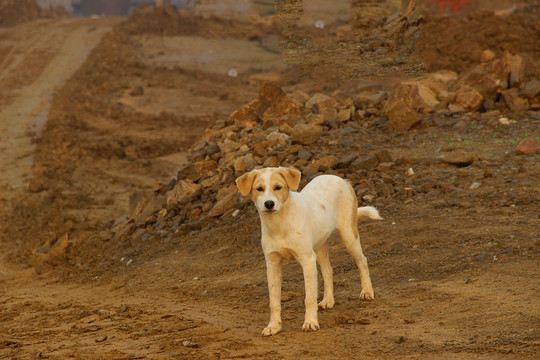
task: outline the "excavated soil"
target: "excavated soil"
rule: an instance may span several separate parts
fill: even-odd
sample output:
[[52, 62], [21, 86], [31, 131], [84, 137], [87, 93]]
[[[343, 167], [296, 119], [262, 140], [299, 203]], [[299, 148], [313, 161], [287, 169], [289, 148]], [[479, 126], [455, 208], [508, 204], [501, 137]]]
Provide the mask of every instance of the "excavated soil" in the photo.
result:
[[[362, 204], [377, 206], [385, 221], [359, 223], [362, 244], [370, 265], [375, 301], [359, 301], [360, 279], [354, 263], [338, 240], [333, 238], [330, 257], [334, 268], [336, 307], [319, 313], [320, 332], [302, 333], [304, 287], [301, 268], [294, 262], [285, 263], [282, 303], [284, 332], [269, 338], [259, 336], [269, 317], [265, 265], [259, 241], [259, 220], [252, 203], [239, 197], [235, 206], [238, 212], [205, 219], [222, 187], [234, 186], [234, 172], [205, 187], [200, 199], [136, 226], [126, 220], [140, 194], [159, 194], [176, 176], [182, 165], [193, 160], [212, 136], [231, 123], [229, 114], [257, 98], [260, 84], [251, 76], [271, 72], [287, 94], [344, 91], [354, 99], [359, 88], [388, 89], [393, 77], [419, 78], [431, 66], [464, 70], [476, 61], [473, 44], [487, 43], [492, 51], [515, 51], [539, 59], [533, 38], [539, 31], [528, 15], [493, 18], [493, 14], [466, 20], [474, 23], [486, 18], [491, 32], [470, 32], [466, 40], [456, 35], [444, 54], [433, 43], [438, 32], [440, 41], [448, 41], [458, 19], [428, 20], [420, 26], [420, 39], [400, 33], [389, 35], [383, 23], [343, 36], [336, 34], [339, 23], [318, 29], [302, 26], [295, 31], [304, 55], [274, 46], [279, 24], [232, 20], [143, 7], [128, 19], [74, 19], [40, 20], [0, 29], [0, 232], [0, 357], [14, 359], [232, 359], [439, 358], [460, 359], [534, 359], [540, 351], [538, 294], [540, 221], [539, 155], [516, 155], [514, 148], [523, 137], [540, 140], [538, 111], [504, 114], [513, 121], [501, 122], [495, 114], [429, 115], [408, 132], [395, 132], [375, 108], [360, 109], [373, 115], [343, 124], [329, 123], [318, 141], [301, 147], [282, 164], [296, 161], [302, 150], [318, 158], [331, 154], [343, 159], [353, 152], [363, 156], [386, 150], [392, 163], [362, 171], [341, 170], [353, 183]], [[477, 160], [462, 168], [440, 160], [455, 149], [474, 153]], [[202, 208], [203, 216], [179, 227], [178, 216]], [[240, 130], [227, 136], [238, 141], [261, 141], [255, 132], [241, 140]], [[528, 36], [517, 48], [509, 48], [513, 34]], [[226, 74], [237, 63], [236, 76]], [[265, 123], [259, 129], [264, 132], [273, 125]], [[450, 52], [455, 60], [447, 63]]]
[[433, 71], [443, 69], [448, 69], [458, 72], [464, 71], [479, 62], [482, 51], [488, 49], [500, 56], [506, 51], [515, 54], [524, 54], [533, 59], [540, 59], [540, 49], [538, 45], [540, 41], [540, 15], [537, 7], [522, 14], [513, 14], [506, 16], [497, 16], [492, 12], [473, 12], [465, 18], [432, 16], [427, 18], [422, 30], [417, 46], [417, 52], [428, 70]]

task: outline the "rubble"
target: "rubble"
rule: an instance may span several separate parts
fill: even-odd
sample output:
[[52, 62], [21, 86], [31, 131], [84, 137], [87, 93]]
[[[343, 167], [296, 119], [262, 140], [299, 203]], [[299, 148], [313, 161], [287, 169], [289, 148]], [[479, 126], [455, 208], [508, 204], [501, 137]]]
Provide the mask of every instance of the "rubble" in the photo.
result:
[[[274, 82], [268, 82], [260, 87], [258, 98], [232, 113], [228, 119], [219, 119], [189, 151], [188, 160], [178, 172], [177, 178], [151, 192], [132, 196], [131, 217], [113, 232], [114, 237], [143, 239], [146, 233], [140, 230], [151, 227], [158, 235], [166, 225], [178, 236], [209, 226], [221, 219], [241, 216], [250, 202], [238, 194], [234, 185], [235, 178], [258, 167], [293, 166], [303, 173], [303, 185], [315, 176], [325, 173], [343, 176], [351, 181], [359, 199], [373, 204], [380, 197], [400, 197], [407, 201], [417, 194], [428, 193], [433, 195], [452, 187], [451, 183], [415, 183], [418, 176], [411, 168], [412, 159], [394, 159], [390, 150], [373, 148], [354, 143], [356, 134], [365, 126], [376, 126], [385, 131], [407, 132], [427, 118], [450, 116], [448, 121], [434, 122], [442, 126], [451, 126], [456, 129], [466, 129], [472, 118], [490, 123], [503, 124], [498, 121], [505, 113], [529, 111], [535, 103], [539, 103], [540, 85], [536, 79], [528, 78], [518, 55], [505, 55], [502, 60], [486, 50], [479, 65], [461, 75], [451, 71], [437, 71], [415, 81], [400, 81], [388, 92], [380, 84], [362, 83], [347, 90], [336, 90], [330, 94], [320, 93], [310, 95], [298, 90], [288, 94]], [[447, 152], [439, 159], [444, 163], [460, 167], [469, 166], [479, 159], [475, 153], [456, 150]], [[530, 139], [516, 148], [516, 154], [534, 153], [539, 150], [525, 148]], [[367, 180], [374, 173], [378, 174], [376, 183]], [[453, 120], [452, 114], [462, 114]], [[460, 171], [459, 177], [469, 175]], [[387, 121], [391, 125], [391, 129], [384, 125]]]

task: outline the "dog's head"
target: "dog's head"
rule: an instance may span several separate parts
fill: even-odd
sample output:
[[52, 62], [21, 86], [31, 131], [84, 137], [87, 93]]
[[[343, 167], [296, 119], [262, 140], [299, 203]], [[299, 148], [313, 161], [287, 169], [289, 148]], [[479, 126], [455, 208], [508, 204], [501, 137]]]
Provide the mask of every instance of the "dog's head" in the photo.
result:
[[256, 206], [258, 211], [262, 213], [269, 213], [278, 212], [287, 201], [290, 195], [290, 190], [294, 191], [297, 190], [300, 182], [301, 174], [298, 170], [291, 168], [277, 167], [279, 168], [267, 168], [254, 170], [243, 175], [236, 179], [236, 183], [240, 192], [245, 196], [251, 193], [252, 199]]

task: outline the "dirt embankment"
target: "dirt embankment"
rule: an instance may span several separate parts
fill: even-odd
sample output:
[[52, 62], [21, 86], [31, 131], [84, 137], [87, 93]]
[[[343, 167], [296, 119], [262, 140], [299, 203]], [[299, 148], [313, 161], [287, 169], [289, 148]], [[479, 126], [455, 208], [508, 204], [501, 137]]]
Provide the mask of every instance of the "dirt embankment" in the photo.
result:
[[538, 13], [512, 14], [504, 16], [498, 16], [491, 12], [473, 12], [466, 18], [430, 16], [422, 27], [421, 35], [417, 44], [417, 52], [429, 71], [447, 69], [462, 72], [479, 62], [482, 51], [488, 49], [500, 56], [506, 51], [512, 54], [519, 54], [527, 56], [534, 60], [540, 58], [540, 22]]
[[35, 0], [0, 0], [0, 27], [9, 27], [17, 24], [42, 18], [57, 18], [69, 16], [63, 7], [55, 7], [47, 9], [41, 9]]

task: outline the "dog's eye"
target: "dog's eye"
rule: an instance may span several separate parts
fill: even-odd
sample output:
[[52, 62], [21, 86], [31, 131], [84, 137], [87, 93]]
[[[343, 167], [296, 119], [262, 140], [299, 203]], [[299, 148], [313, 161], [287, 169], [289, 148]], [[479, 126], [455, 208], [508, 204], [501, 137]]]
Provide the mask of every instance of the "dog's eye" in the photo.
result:
[[282, 186], [278, 185], [277, 184], [274, 188], [274, 190], [278, 191], [282, 189]]
[[259, 187], [255, 189], [259, 192], [263, 192], [265, 190], [261, 187]]

